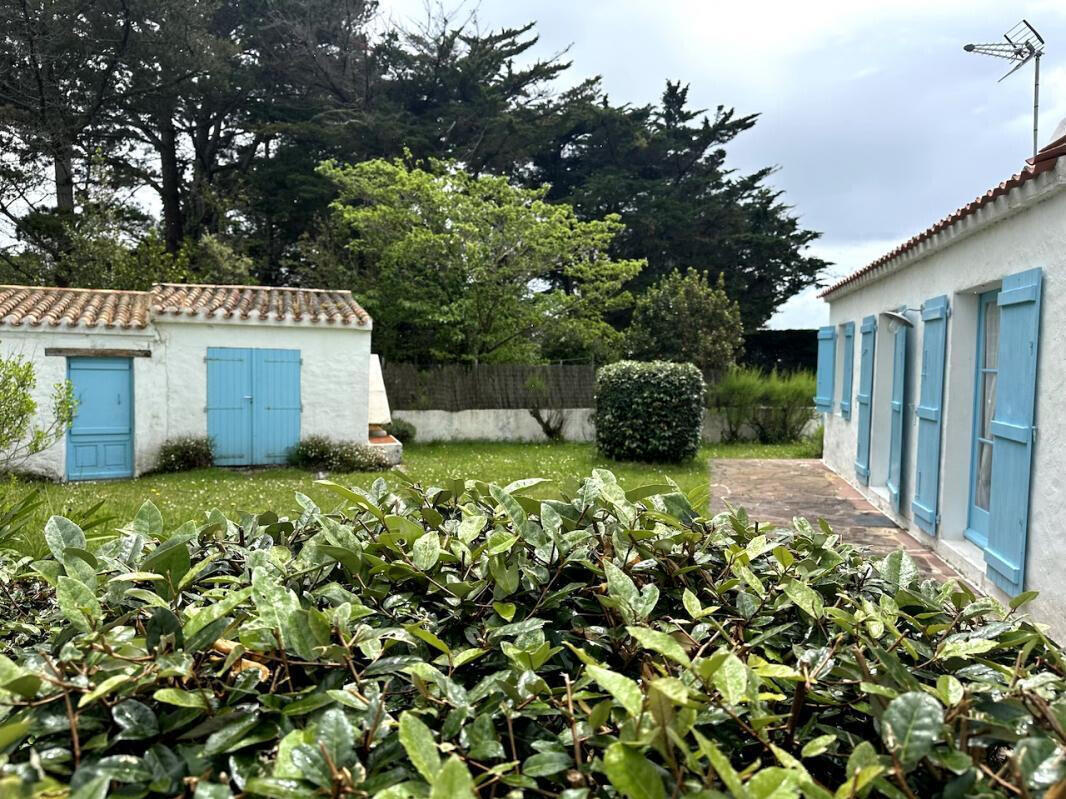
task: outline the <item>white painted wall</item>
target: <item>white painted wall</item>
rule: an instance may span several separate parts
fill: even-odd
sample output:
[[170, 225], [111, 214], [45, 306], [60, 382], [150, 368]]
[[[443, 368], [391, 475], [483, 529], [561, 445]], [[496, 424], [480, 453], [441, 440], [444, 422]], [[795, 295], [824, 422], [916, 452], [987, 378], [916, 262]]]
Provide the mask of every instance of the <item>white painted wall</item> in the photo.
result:
[[[1061, 564], [1066, 562], [1066, 538], [1061, 535], [1061, 520], [1066, 514], [1066, 406], [1063, 389], [1066, 384], [1066, 186], [1066, 158], [1056, 168], [941, 234], [901, 261], [905, 265], [875, 281], [831, 298], [831, 324], [857, 323], [851, 421], [842, 420], [839, 412], [840, 384], [838, 380], [833, 412], [826, 417], [824, 461], [922, 542], [929, 544], [983, 590], [1006, 599], [985, 577], [982, 551], [962, 538], [968, 513], [978, 294], [997, 286], [1004, 276], [1035, 267], [1044, 268], [1043, 298], [1036, 409], [1038, 433], [1034, 449], [1025, 587], [1042, 593], [1032, 606], [1034, 616], [1050, 625], [1055, 636], [1066, 640], [1066, 591], [1062, 587]], [[887, 401], [892, 375], [892, 339], [884, 316], [878, 322], [871, 444], [871, 487], [857, 485], [854, 468], [859, 414], [853, 398], [859, 387], [860, 326], [862, 318], [904, 305], [912, 309], [942, 293], [950, 299], [941, 456], [940, 530], [935, 540], [921, 532], [911, 520], [917, 427], [914, 410], [919, 394], [922, 324], [919, 320], [910, 332], [901, 514], [891, 513], [882, 488], [887, 470], [889, 433]]]
[[[160, 344], [154, 331], [89, 331], [77, 328], [37, 328], [0, 326], [0, 353], [5, 357], [20, 355], [34, 363], [37, 381], [34, 397], [39, 409], [39, 425], [46, 426], [51, 423], [50, 401], [54, 385], [67, 379], [67, 357], [45, 356], [45, 348], [148, 349], [156, 353]], [[155, 439], [154, 432], [160, 424], [162, 404], [158, 386], [163, 382], [159, 362], [152, 358], [133, 358], [134, 430], [146, 430], [143, 444], [135, 432], [135, 469], [141, 471], [147, 468], [147, 450]], [[52, 447], [30, 458], [23, 467], [27, 470], [57, 479], [65, 477], [66, 441], [62, 440]]]
[[[442, 410], [392, 410], [393, 418], [410, 422], [417, 427], [417, 442], [478, 440], [523, 442], [528, 441], [544, 441], [545, 437], [540, 427], [526, 409], [478, 409], [454, 412]], [[563, 410], [566, 420], [562, 435], [566, 441], [589, 442], [595, 441], [594, 408], [572, 408]], [[722, 439], [722, 422], [716, 413], [707, 412], [703, 418], [702, 438], [705, 443], [719, 443]], [[804, 433], [810, 435], [817, 427], [818, 421], [814, 420], [805, 427]], [[746, 440], [754, 439], [753, 430], [743, 430], [742, 437]]]
[[[369, 362], [371, 335], [370, 329], [245, 320], [204, 322], [163, 320], [141, 332], [97, 330], [81, 328], [17, 328], [0, 326], [0, 354], [19, 353], [35, 362], [38, 384], [35, 397], [41, 410], [47, 409], [52, 386], [67, 377], [67, 358], [44, 355], [45, 348], [150, 349], [152, 356], [133, 358], [134, 426], [134, 468], [137, 475], [154, 468], [159, 446], [166, 439], [182, 435], [206, 435], [206, 349], [215, 346], [300, 349], [303, 362], [301, 366], [301, 436], [317, 434], [339, 439], [365, 440], [368, 424]], [[27, 469], [60, 479], [65, 476], [66, 440], [27, 461]]]
[[213, 323], [159, 321], [155, 323], [162, 343], [165, 381], [162, 391], [166, 401], [166, 438], [182, 435], [206, 435], [206, 402], [207, 392], [205, 355], [209, 346], [299, 349], [301, 353], [301, 436], [322, 435], [337, 439], [362, 441], [367, 437], [369, 384], [368, 378], [371, 332], [366, 329], [312, 325], [256, 323], [245, 320]]
[[[521, 442], [545, 441], [545, 437], [538, 423], [534, 420], [526, 409], [476, 409], [452, 412], [445, 410], [402, 410], [392, 409], [392, 419], [401, 419], [414, 424], [417, 429], [416, 441], [421, 442], [481, 440]], [[596, 435], [592, 421], [593, 409], [586, 408], [563, 409], [565, 420], [563, 432], [564, 439], [570, 441], [592, 441]]]

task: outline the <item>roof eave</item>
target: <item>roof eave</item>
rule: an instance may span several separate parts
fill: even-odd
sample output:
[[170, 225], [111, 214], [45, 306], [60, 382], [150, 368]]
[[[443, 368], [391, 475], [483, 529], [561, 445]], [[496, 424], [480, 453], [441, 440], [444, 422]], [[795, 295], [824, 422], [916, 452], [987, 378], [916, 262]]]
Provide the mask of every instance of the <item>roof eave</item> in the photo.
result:
[[878, 281], [935, 253], [1049, 198], [1066, 187], [1066, 159], [1059, 158], [1053, 165], [998, 196], [979, 204], [974, 210], [962, 215], [949, 224], [931, 233], [927, 231], [899, 246], [897, 253], [874, 262], [818, 294], [819, 298], [832, 302]]

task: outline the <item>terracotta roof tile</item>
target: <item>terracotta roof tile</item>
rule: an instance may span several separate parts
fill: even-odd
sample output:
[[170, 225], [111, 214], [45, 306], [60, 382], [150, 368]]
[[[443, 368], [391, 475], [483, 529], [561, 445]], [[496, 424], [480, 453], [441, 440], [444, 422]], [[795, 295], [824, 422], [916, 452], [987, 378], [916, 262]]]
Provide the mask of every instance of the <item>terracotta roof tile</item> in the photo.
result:
[[155, 316], [219, 318], [263, 321], [267, 320], [364, 326], [370, 325], [370, 317], [348, 291], [270, 287], [175, 284], [158, 284], [148, 292], [20, 286], [0, 286], [0, 325], [38, 327], [76, 326], [94, 328], [145, 329]]
[[0, 286], [0, 323], [13, 326], [46, 327], [73, 326], [136, 329], [144, 329], [149, 321], [148, 293], [139, 292], [21, 286]]
[[273, 287], [174, 284], [158, 284], [151, 290], [151, 309], [154, 314], [185, 315], [201, 315], [211, 317], [283, 321], [289, 319], [306, 322], [366, 326], [371, 318], [353, 297], [350, 291]]
[[1066, 136], [1052, 142], [1027, 161], [1025, 168], [935, 223], [925, 230], [869, 264], [831, 285], [819, 293], [819, 297], [825, 298], [860, 279], [880, 267], [885, 265], [964, 218], [974, 214], [981, 208], [1054, 167], [1058, 158], [1066, 153]]

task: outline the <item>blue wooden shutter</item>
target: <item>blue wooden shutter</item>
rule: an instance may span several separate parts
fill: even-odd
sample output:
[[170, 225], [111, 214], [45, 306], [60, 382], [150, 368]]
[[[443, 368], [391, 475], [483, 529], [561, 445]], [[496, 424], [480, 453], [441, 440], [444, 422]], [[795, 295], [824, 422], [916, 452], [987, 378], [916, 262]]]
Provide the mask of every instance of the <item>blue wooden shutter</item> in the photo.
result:
[[841, 391], [840, 408], [842, 418], [849, 420], [851, 415], [853, 383], [854, 349], [854, 322], [848, 322], [843, 327], [843, 345], [842, 349], [843, 367], [842, 387]]
[[874, 357], [876, 342], [876, 316], [867, 316], [861, 323], [859, 387], [856, 398], [858, 406], [858, 421], [857, 454], [855, 464], [857, 478], [862, 485], [867, 485], [869, 480], [869, 465]]
[[941, 422], [945, 368], [947, 321], [949, 313], [949, 302], [947, 296], [942, 295], [926, 301], [922, 307], [923, 333], [920, 394], [916, 414], [918, 421], [914, 498], [911, 507], [916, 523], [924, 532], [935, 535], [938, 522], [938, 507]]
[[282, 464], [286, 462], [289, 450], [299, 442], [301, 417], [300, 351], [287, 349], [255, 349], [253, 360], [254, 387], [253, 458], [255, 464]]
[[1030, 477], [1034, 428], [1042, 270], [1038, 268], [1004, 278], [997, 300], [1001, 312], [995, 406], [990, 428], [994, 441], [992, 456], [989, 533], [985, 556], [988, 577], [1004, 591], [1015, 595], [1023, 589], [1029, 502]]
[[835, 330], [831, 325], [819, 329], [817, 336], [818, 340], [818, 350], [816, 392], [814, 399], [815, 408], [820, 412], [828, 412], [832, 411], [835, 368]]
[[252, 405], [253, 399], [252, 350], [247, 348], [210, 347], [207, 351], [207, 432], [213, 443], [215, 464], [225, 466], [249, 465], [254, 462], [252, 450], [253, 432]]
[[889, 465], [886, 486], [889, 492], [890, 503], [896, 511], [900, 510], [902, 482], [902, 471], [907, 364], [906, 352], [909, 327], [901, 324], [894, 335], [893, 374], [890, 415]]

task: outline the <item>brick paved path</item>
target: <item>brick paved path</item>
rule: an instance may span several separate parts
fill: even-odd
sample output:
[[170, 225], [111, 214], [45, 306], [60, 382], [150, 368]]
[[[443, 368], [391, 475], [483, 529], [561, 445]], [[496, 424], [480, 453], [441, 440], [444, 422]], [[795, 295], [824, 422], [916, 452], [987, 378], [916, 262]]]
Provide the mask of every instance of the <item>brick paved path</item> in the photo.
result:
[[876, 554], [881, 555], [903, 548], [924, 572], [942, 579], [959, 575], [930, 549], [899, 528], [840, 477], [815, 460], [715, 459], [710, 465], [712, 508], [715, 512], [724, 509], [726, 501], [733, 507], [744, 507], [752, 519], [790, 526], [793, 516], [805, 517], [814, 524], [822, 517], [845, 541], [868, 547]]

